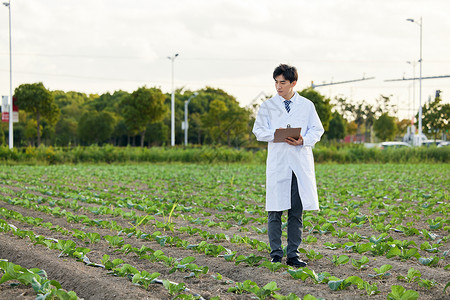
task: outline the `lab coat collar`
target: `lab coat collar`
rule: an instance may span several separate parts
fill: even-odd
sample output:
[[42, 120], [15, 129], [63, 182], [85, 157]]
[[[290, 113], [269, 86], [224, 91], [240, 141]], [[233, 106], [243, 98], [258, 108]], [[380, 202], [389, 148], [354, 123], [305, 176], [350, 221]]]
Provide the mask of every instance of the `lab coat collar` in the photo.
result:
[[286, 115], [290, 115], [294, 113], [298, 108], [301, 100], [300, 95], [296, 92], [294, 92], [294, 96], [290, 99], [291, 101], [290, 107], [290, 111], [289, 113], [286, 111], [284, 101], [287, 100], [277, 94], [277, 100], [276, 102], [277, 104], [282, 110]]

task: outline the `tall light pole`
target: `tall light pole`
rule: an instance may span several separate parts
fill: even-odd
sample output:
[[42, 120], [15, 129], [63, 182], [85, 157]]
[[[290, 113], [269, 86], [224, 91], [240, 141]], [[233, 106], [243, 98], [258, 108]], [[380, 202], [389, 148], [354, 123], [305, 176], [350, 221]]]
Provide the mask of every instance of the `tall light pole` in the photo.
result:
[[186, 147], [188, 143], [188, 106], [191, 100], [199, 94], [196, 91], [194, 94], [189, 97], [187, 101], [184, 102], [185, 106], [184, 124], [185, 136], [185, 140], [184, 138], [185, 144]]
[[415, 108], [416, 110], [415, 103], [415, 69], [417, 62], [418, 61], [407, 61], [407, 63], [412, 65], [413, 69], [413, 100], [413, 110], [414, 116], [413, 114], [412, 119], [414, 119], [415, 115]]
[[419, 62], [420, 66], [420, 70], [419, 85], [420, 85], [419, 92], [419, 110], [418, 127], [419, 141], [419, 145], [421, 145], [422, 141], [422, 108], [421, 104], [422, 92], [422, 17], [420, 17], [420, 22], [416, 21], [413, 19], [407, 19], [407, 21], [417, 24], [420, 28], [420, 57]]
[[170, 57], [169, 55], [168, 60], [169, 58], [172, 62], [172, 86], [171, 105], [171, 146], [174, 146], [175, 144], [175, 98], [174, 79], [174, 62], [175, 58], [179, 55], [178, 53]]
[[11, 35], [11, 5], [10, 0], [8, 1], [10, 2], [3, 2], [3, 6], [4, 4], [9, 10], [9, 44], [10, 64], [10, 83], [9, 112], [9, 148], [12, 149], [13, 147], [13, 108], [12, 87], [12, 56]]

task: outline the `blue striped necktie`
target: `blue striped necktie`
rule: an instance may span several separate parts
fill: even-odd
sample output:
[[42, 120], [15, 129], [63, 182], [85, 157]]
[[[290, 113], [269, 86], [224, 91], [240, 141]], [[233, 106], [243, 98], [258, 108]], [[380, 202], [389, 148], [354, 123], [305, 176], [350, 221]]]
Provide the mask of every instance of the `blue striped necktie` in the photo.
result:
[[290, 108], [291, 100], [285, 100], [284, 102], [286, 110], [289, 114], [290, 111]]

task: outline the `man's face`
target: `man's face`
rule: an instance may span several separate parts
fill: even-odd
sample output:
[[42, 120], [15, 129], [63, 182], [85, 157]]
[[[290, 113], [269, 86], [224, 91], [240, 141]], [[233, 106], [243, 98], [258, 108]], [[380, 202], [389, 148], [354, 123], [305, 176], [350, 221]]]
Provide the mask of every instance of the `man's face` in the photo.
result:
[[283, 75], [278, 75], [280, 76], [275, 77], [275, 85], [277, 93], [282, 97], [287, 100], [288, 100], [292, 97], [294, 93], [293, 89], [295, 86], [297, 82], [296, 81], [290, 82], [291, 81], [285, 79]]

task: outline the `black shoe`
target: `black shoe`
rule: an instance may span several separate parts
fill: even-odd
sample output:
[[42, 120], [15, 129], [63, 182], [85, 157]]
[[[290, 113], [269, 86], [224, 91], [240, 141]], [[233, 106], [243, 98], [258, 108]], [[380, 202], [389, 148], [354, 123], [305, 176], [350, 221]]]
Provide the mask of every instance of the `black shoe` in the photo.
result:
[[297, 257], [292, 257], [294, 258], [288, 258], [286, 262], [287, 265], [297, 268], [305, 267], [307, 264], [307, 263], [301, 260]]
[[274, 256], [271, 261], [273, 263], [277, 263], [277, 262], [281, 263], [282, 257], [278, 256]]

